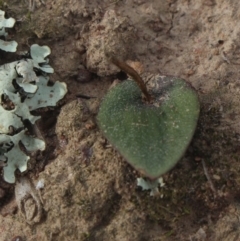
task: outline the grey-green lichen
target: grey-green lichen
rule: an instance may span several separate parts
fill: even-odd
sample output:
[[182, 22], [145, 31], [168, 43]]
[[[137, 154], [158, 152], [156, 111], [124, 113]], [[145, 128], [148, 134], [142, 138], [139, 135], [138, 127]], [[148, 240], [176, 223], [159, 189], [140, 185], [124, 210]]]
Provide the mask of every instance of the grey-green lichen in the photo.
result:
[[[12, 28], [16, 22], [15, 19], [11, 18], [5, 19], [5, 12], [1, 10], [0, 11], [0, 36], [4, 36], [5, 38], [7, 35], [7, 31], [6, 33], [5, 28]], [[0, 49], [1, 49], [8, 52], [15, 52], [17, 47], [17, 42], [15, 41], [5, 41], [1, 39], [0, 40]]]
[[[67, 91], [66, 84], [57, 81], [51, 86], [48, 85], [49, 79], [48, 75], [54, 72], [53, 68], [48, 63], [47, 57], [51, 52], [49, 46], [40, 46], [35, 44], [30, 47], [30, 51], [26, 52], [23, 59], [0, 66], [0, 166], [3, 166], [3, 174], [4, 180], [10, 183], [15, 183], [15, 172], [17, 169], [21, 172], [27, 171], [27, 163], [30, 158], [28, 153], [31, 152], [45, 149], [45, 144], [44, 140], [39, 139], [34, 136], [29, 134], [26, 124], [26, 121], [33, 125], [41, 117], [32, 115], [31, 111], [42, 107], [55, 106], [58, 101], [63, 98]], [[0, 27], [2, 27], [2, 31], [4, 31], [4, 27], [9, 27], [14, 21], [12, 19], [4, 20], [4, 12], [0, 11]], [[17, 49], [12, 49], [14, 53]]]

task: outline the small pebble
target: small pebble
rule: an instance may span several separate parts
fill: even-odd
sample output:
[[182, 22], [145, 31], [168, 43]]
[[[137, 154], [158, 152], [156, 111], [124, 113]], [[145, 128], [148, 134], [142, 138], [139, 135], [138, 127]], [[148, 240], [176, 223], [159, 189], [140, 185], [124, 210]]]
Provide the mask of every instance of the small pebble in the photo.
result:
[[95, 128], [96, 126], [92, 121], [90, 122], [85, 124], [85, 128], [89, 130], [91, 130]]
[[11, 241], [23, 241], [22, 237], [18, 236], [14, 236], [16, 237], [13, 237]]
[[213, 175], [213, 179], [218, 180], [222, 179], [219, 177], [221, 176], [219, 176], [215, 174]]
[[40, 179], [37, 183], [36, 185], [36, 189], [39, 190], [44, 188], [44, 179]]
[[196, 157], [193, 159], [197, 162], [199, 162], [203, 159], [199, 157]]

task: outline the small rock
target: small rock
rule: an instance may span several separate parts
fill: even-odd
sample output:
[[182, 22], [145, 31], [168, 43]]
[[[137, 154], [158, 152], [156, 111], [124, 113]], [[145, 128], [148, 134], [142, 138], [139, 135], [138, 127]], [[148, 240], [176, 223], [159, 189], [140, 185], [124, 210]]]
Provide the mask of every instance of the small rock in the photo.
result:
[[91, 121], [87, 123], [86, 122], [85, 127], [86, 129], [91, 130], [95, 128], [96, 127], [95, 123], [94, 123]]
[[40, 221], [42, 217], [43, 209], [41, 201], [39, 196], [35, 188], [30, 180], [26, 177], [22, 177], [18, 179], [18, 180], [15, 187], [15, 195], [17, 204], [21, 214], [22, 214], [28, 224], [32, 225], [33, 224], [40, 222]]
[[213, 179], [218, 180], [222, 179], [219, 177], [221, 176], [219, 176], [215, 174], [213, 175]]
[[17, 236], [13, 237], [11, 241], [22, 241], [23, 240], [21, 236]]
[[44, 179], [40, 179], [37, 183], [36, 185], [36, 189], [39, 190], [44, 188]]
[[203, 159], [200, 157], [196, 157], [193, 159], [197, 162], [199, 162]]

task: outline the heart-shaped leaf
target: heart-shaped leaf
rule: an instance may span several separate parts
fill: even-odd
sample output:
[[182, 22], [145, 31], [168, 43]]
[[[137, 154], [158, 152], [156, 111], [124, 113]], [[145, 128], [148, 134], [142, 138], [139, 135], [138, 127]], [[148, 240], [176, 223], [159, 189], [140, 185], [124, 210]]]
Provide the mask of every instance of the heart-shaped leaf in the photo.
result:
[[128, 80], [111, 89], [104, 99], [100, 107], [98, 118], [99, 126], [106, 138], [111, 142], [133, 167], [151, 179], [157, 178], [172, 168], [182, 157], [191, 140], [195, 130], [199, 113], [199, 104], [196, 92], [182, 79], [172, 77], [160, 76], [154, 83], [154, 87], [150, 91], [154, 99], [154, 103], [147, 103], [142, 100], [141, 91], [135, 82]]

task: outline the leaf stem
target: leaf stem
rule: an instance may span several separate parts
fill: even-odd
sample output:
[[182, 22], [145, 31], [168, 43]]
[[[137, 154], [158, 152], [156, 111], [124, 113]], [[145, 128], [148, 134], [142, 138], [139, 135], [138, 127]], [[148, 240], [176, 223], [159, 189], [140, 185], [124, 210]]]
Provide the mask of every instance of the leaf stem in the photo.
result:
[[107, 56], [112, 63], [114, 64], [123, 71], [132, 77], [133, 79], [138, 85], [145, 97], [148, 102], [150, 102], [152, 98], [148, 92], [144, 82], [140, 76], [134, 69], [124, 62], [118, 59], [114, 56], [110, 54], [107, 55]]

